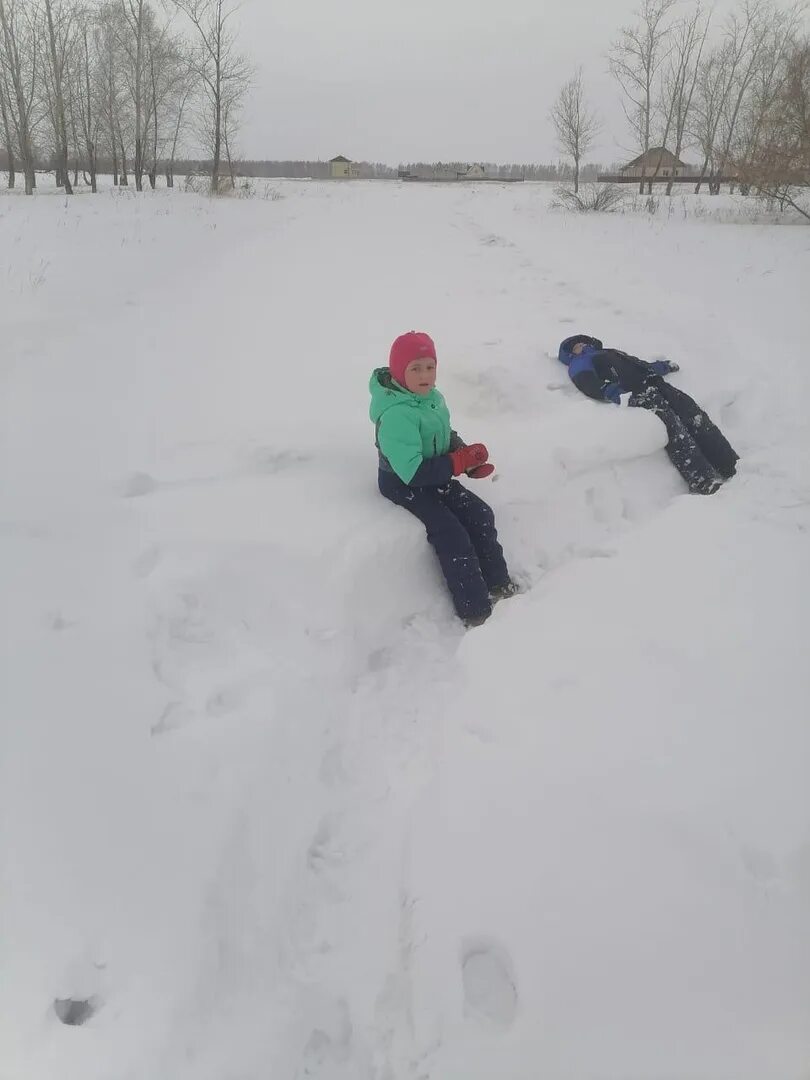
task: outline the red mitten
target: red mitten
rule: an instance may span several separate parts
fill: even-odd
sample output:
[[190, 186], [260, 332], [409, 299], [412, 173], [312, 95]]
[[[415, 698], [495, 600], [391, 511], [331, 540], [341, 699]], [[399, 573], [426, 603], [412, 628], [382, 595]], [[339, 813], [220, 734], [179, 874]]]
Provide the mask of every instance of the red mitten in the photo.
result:
[[462, 447], [449, 453], [454, 477], [468, 470], [484, 464], [488, 457], [488, 450], [483, 444], [477, 443]]
[[477, 479], [482, 479], [491, 475], [495, 470], [495, 466], [489, 462], [467, 471], [467, 476]]

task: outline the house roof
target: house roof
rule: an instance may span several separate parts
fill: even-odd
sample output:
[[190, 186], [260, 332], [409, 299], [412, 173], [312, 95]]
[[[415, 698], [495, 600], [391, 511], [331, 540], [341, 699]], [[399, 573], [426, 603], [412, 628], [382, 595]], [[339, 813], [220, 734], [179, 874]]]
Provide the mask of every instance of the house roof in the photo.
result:
[[641, 163], [681, 167], [687, 167], [685, 163], [676, 157], [674, 154], [664, 147], [651, 147], [648, 151], [627, 163], [623, 168], [629, 168], [643, 164]]
[[338, 155], [330, 160], [330, 163], [351, 163], [350, 160], [342, 155]]

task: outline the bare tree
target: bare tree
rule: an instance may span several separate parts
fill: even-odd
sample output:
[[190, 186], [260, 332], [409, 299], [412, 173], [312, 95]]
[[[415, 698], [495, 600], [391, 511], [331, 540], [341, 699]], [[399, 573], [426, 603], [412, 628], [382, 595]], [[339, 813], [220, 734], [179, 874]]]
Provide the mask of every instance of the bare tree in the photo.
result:
[[128, 61], [125, 76], [133, 108], [134, 130], [134, 148], [133, 171], [137, 191], [142, 191], [145, 155], [144, 138], [144, 104], [145, 44], [151, 12], [145, 0], [119, 0], [121, 13], [126, 32], [121, 34], [120, 42]]
[[0, 119], [2, 123], [3, 142], [7, 160], [8, 170], [7, 179], [8, 189], [14, 189], [16, 181], [16, 170], [15, 149], [10, 118], [11, 110], [10, 101], [5, 69], [2, 64], [3, 56], [3, 47], [2, 38], [0, 38]]
[[235, 136], [238, 129], [238, 109], [230, 99], [226, 99], [223, 103], [222, 116], [223, 143], [231, 189], [235, 189], [235, 174], [231, 149], [231, 141]]
[[738, 117], [756, 69], [762, 44], [763, 7], [759, 0], [744, 0], [742, 14], [733, 13], [726, 23], [722, 42], [706, 56], [699, 68], [694, 116], [690, 130], [702, 149], [703, 161], [694, 192], [699, 192], [704, 180], [708, 178], [710, 192], [716, 195], [724, 175]]
[[145, 146], [144, 153], [144, 167], [150, 183], [150, 187], [154, 190], [156, 183], [156, 175], [159, 132], [160, 128], [159, 121], [160, 102], [162, 94], [165, 40], [167, 36], [167, 27], [160, 29], [150, 27], [145, 43], [145, 98], [144, 105], [145, 113], [143, 126]]
[[68, 166], [68, 132], [66, 103], [70, 73], [68, 68], [70, 53], [74, 43], [75, 12], [69, 0], [43, 0], [45, 17], [45, 36], [46, 46], [44, 50], [46, 62], [43, 66], [44, 82], [54, 136], [54, 147], [57, 158], [57, 182], [64, 185], [66, 194], [73, 195]]
[[26, 194], [32, 194], [36, 186], [33, 137], [36, 123], [35, 107], [39, 73], [39, 45], [38, 22], [39, 8], [35, 0], [28, 0], [24, 5], [18, 0], [0, 0], [0, 35], [2, 39], [2, 52], [0, 66], [8, 92], [6, 96], [6, 106], [11, 115], [11, 121], [24, 172]]
[[729, 56], [729, 78], [721, 107], [719, 129], [719, 141], [714, 154], [716, 175], [710, 180], [710, 191], [714, 194], [719, 193], [720, 181], [728, 171], [739, 118], [750, 87], [758, 69], [768, 39], [771, 10], [762, 0], [744, 0], [741, 14], [734, 13], [729, 20], [727, 31], [727, 44]]
[[[709, 28], [709, 18], [704, 18], [699, 1], [692, 12], [681, 19], [673, 28], [668, 68], [664, 77], [662, 89], [661, 110], [664, 122], [660, 146], [666, 146], [671, 140], [674, 157], [679, 160], [687, 136], [688, 122], [696, 87], [701, 60]], [[671, 195], [674, 181], [670, 178], [665, 193]]]
[[595, 112], [590, 109], [586, 102], [582, 81], [582, 67], [563, 85], [555, 102], [550, 111], [550, 117], [554, 126], [560, 148], [574, 160], [574, 192], [579, 193], [580, 162], [593, 144], [601, 126], [601, 122]]
[[74, 49], [74, 56], [71, 64], [72, 76], [69, 83], [66, 101], [67, 112], [72, 140], [74, 177], [73, 184], [74, 188], [78, 186], [79, 168], [86, 174], [82, 153], [82, 140], [79, 133], [80, 123], [76, 81], [79, 60]]
[[94, 46], [93, 29], [89, 12], [85, 10], [80, 13], [76, 73], [76, 95], [80, 127], [85, 149], [91, 189], [93, 193], [97, 193], [97, 174], [98, 142], [102, 120], [102, 103], [104, 99], [105, 75], [99, 63], [99, 55]]
[[[659, 89], [659, 71], [668, 53], [670, 29], [667, 20], [676, 0], [643, 0], [638, 13], [638, 22], [635, 26], [622, 28], [609, 53], [610, 70], [619, 83], [624, 95], [623, 109], [633, 135], [634, 145], [644, 155], [649, 151], [653, 121]], [[643, 193], [645, 181], [645, 166], [643, 156], [639, 190]]]
[[[731, 151], [737, 172], [745, 174], [747, 162], [755, 160], [760, 142], [777, 102], [782, 98], [784, 85], [790, 70], [788, 59], [794, 49], [799, 21], [799, 10], [794, 7], [785, 11], [773, 10], [768, 17], [766, 39], [749, 90], [739, 117], [737, 130]], [[749, 188], [742, 180], [741, 189], [746, 194]]]
[[[212, 186], [217, 190], [224, 159], [234, 183], [233, 148], [244, 98], [253, 72], [236, 47], [234, 0], [164, 0], [160, 10], [149, 0], [0, 0], [0, 144], [12, 187], [19, 167], [24, 171], [28, 194], [36, 187], [35, 159], [37, 135], [43, 131], [58, 183], [71, 195], [82, 172], [95, 193], [100, 156], [111, 156], [114, 184], [127, 185], [131, 168], [139, 192], [146, 174], [154, 190], [160, 161], [166, 161], [167, 184], [173, 184], [174, 162], [181, 142], [184, 120], [196, 108], [203, 118], [201, 143], [212, 157]], [[168, 2], [187, 15], [192, 44], [176, 35], [164, 14]]]
[[698, 68], [695, 105], [690, 122], [690, 133], [701, 149], [702, 163], [694, 191], [698, 194], [713, 162], [718, 129], [731, 76], [731, 56], [728, 44], [724, 43], [721, 47], [716, 48], [704, 57]]
[[790, 205], [810, 221], [810, 204], [799, 200], [796, 190], [810, 191], [810, 38], [794, 45], [785, 58], [784, 77], [780, 83], [780, 89], [761, 124], [760, 137], [754, 151], [736, 164], [742, 181], [754, 186], [762, 193], [779, 201], [782, 206]]
[[252, 71], [245, 57], [237, 52], [235, 32], [232, 27], [232, 19], [239, 7], [231, 0], [174, 0], [177, 7], [186, 14], [191, 23], [196, 41], [194, 57], [195, 68], [202, 85], [204, 98], [203, 131], [212, 157], [211, 192], [218, 193], [224, 141], [224, 122], [226, 111], [236, 113], [251, 83]]
[[120, 66], [119, 62], [120, 46], [116, 24], [120, 18], [120, 8], [115, 0], [108, 0], [96, 13], [93, 30], [93, 42], [97, 75], [98, 104], [105, 130], [105, 135], [112, 163], [114, 187], [119, 185], [119, 115], [122, 108], [122, 92], [120, 84]]
[[128, 149], [133, 143], [133, 134], [138, 128], [134, 113], [135, 99], [140, 100], [140, 83], [136, 76], [137, 45], [133, 50], [131, 26], [127, 19], [122, 0], [108, 0], [99, 9], [96, 16], [95, 45], [102, 73], [100, 97], [106, 133], [113, 162], [114, 185], [129, 186]]
[[190, 97], [193, 92], [193, 84], [194, 74], [193, 69], [185, 62], [181, 70], [175, 94], [172, 98], [169, 105], [169, 120], [172, 130], [171, 148], [166, 163], [166, 181], [169, 188], [174, 188], [174, 166], [187, 105]]
[[232, 83], [229, 87], [224, 99], [222, 116], [223, 142], [230, 180], [231, 188], [235, 190], [235, 174], [233, 154], [232, 150], [241, 122], [242, 109], [244, 101], [244, 86], [240, 83]]
[[183, 106], [189, 90], [189, 63], [180, 40], [172, 36], [168, 24], [149, 33], [147, 44], [147, 59], [148, 85], [146, 130], [149, 135], [149, 151], [147, 170], [151, 187], [155, 188], [159, 157], [168, 144], [171, 130], [177, 123], [179, 111], [182, 123], [182, 111], [174, 107], [178, 99], [183, 99]]

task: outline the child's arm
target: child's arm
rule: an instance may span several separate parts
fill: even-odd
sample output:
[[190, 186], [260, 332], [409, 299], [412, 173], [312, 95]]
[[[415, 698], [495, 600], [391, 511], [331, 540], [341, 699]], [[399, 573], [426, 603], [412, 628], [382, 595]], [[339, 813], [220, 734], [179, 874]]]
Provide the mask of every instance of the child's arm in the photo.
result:
[[604, 384], [594, 370], [582, 370], [571, 375], [571, 379], [579, 390], [591, 398], [602, 402], [614, 400], [611, 388], [613, 384]]
[[654, 374], [660, 376], [664, 376], [668, 374], [678, 372], [680, 369], [678, 364], [665, 360], [657, 360], [650, 362], [644, 362], [647, 368]]
[[662, 376], [679, 371], [679, 365], [664, 359], [660, 359], [652, 361], [645, 361], [635, 356], [616, 350], [619, 354], [629, 360], [633, 361], [639, 370], [645, 374], [652, 374], [658, 376]]

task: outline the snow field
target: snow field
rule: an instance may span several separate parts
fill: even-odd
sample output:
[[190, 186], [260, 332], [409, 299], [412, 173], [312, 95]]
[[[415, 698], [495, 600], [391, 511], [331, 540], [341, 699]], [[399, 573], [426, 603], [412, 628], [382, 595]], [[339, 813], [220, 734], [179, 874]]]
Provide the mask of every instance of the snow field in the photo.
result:
[[[4, 629], [2, 1062], [2, 1080], [204, 1080], [527, 1077], [735, 1080], [804, 1077], [808, 1058], [810, 847], [806, 661], [808, 566], [807, 290], [809, 233], [799, 228], [645, 216], [573, 217], [549, 212], [547, 188], [276, 183], [281, 199], [216, 202], [176, 193], [0, 201], [3, 352]], [[420, 526], [378, 496], [365, 385], [399, 331], [428, 329], [439, 345], [439, 382], [461, 435], [486, 442], [499, 473], [474, 488], [494, 506], [509, 564], [527, 590], [470, 635], [457, 626]], [[650, 359], [664, 354], [682, 364], [672, 381], [697, 397], [743, 456], [739, 476], [712, 499], [689, 498], [663, 452], [664, 430], [652, 415], [596, 406], [576, 394], [555, 358], [558, 340], [581, 329]], [[80, 1028], [58, 1022], [53, 999], [95, 998], [98, 1011]]]

